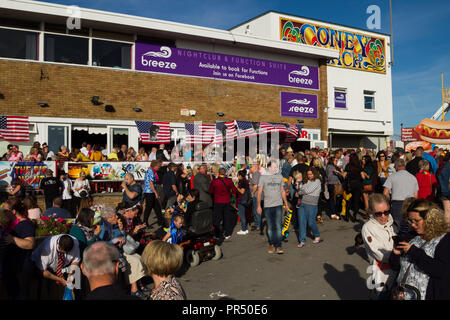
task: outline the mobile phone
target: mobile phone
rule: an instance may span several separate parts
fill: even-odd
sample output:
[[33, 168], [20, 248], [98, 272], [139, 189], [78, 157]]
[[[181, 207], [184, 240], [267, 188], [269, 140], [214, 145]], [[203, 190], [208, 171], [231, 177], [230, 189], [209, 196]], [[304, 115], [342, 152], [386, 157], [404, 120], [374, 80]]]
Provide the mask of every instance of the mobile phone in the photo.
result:
[[394, 247], [398, 246], [400, 242], [404, 242], [404, 239], [399, 235], [395, 235], [397, 236], [393, 236], [392, 238], [394, 242]]

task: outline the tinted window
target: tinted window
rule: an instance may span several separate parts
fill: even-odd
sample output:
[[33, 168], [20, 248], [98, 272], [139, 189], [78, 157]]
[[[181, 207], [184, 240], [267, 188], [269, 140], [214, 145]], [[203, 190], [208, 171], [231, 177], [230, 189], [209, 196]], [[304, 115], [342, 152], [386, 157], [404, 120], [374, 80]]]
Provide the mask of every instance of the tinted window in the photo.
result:
[[93, 40], [93, 58], [92, 63], [94, 66], [98, 66], [117, 67], [129, 69], [131, 68], [131, 44], [108, 41], [97, 40]]
[[0, 29], [0, 56], [8, 58], [24, 59], [37, 60], [37, 44], [38, 34], [36, 33], [23, 31], [4, 29]]
[[81, 64], [88, 65], [88, 38], [83, 38], [66, 36], [47, 34], [45, 36], [45, 55], [45, 61], [60, 62], [66, 63]]

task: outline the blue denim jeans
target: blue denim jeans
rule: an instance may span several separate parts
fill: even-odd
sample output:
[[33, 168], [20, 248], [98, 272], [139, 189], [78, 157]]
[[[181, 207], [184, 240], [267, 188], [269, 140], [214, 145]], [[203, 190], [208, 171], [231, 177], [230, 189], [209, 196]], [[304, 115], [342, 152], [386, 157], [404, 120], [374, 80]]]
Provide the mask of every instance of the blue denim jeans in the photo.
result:
[[257, 212], [257, 197], [253, 197], [252, 208], [253, 215], [254, 221], [254, 226], [261, 229], [262, 225], [262, 215], [259, 215]]
[[238, 206], [239, 217], [241, 221], [241, 229], [242, 231], [246, 231], [247, 229], [245, 213], [246, 211], [246, 207], [240, 204]]
[[269, 244], [274, 246], [276, 248], [281, 248], [282, 240], [282, 206], [278, 206], [274, 207], [264, 208], [264, 211], [267, 223], [267, 228], [269, 240]]
[[316, 223], [317, 212], [318, 208], [317, 205], [309, 205], [301, 204], [298, 210], [299, 237], [299, 242], [306, 243], [306, 236], [307, 226], [310, 227], [315, 237], [321, 237]]

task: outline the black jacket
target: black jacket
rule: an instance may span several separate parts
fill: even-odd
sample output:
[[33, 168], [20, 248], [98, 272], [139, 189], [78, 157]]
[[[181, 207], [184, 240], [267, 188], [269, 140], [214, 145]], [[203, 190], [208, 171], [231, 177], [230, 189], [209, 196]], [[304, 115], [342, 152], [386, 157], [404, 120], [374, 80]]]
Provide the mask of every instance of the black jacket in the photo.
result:
[[[450, 233], [447, 233], [440, 241], [435, 250], [434, 259], [428, 256], [423, 249], [413, 246], [408, 250], [407, 255], [413, 263], [430, 277], [429, 280], [426, 293], [425, 300], [450, 300]], [[400, 257], [392, 253], [388, 260], [393, 270], [400, 270]]]

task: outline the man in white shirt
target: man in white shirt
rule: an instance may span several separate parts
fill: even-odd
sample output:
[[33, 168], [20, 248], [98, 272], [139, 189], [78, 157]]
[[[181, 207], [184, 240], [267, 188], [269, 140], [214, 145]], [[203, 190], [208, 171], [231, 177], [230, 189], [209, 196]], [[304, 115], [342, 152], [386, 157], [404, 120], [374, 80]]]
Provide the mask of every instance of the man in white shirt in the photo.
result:
[[65, 268], [70, 266], [69, 276], [74, 273], [80, 262], [80, 253], [78, 240], [70, 235], [63, 234], [52, 236], [47, 238], [33, 251], [31, 259], [35, 264], [37, 268], [41, 271], [43, 277], [56, 282], [57, 285], [62, 285], [64, 289], [67, 284], [63, 274]]

